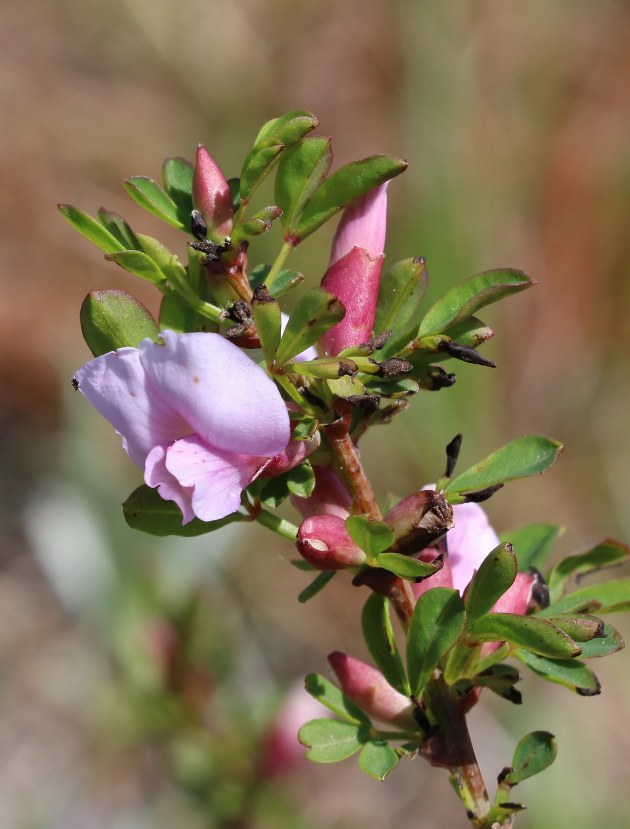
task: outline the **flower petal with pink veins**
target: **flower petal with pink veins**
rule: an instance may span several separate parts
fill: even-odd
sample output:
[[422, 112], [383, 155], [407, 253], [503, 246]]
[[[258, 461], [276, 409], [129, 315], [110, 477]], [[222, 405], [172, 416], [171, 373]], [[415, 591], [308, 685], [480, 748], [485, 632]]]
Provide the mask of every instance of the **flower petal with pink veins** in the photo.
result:
[[[107, 353], [88, 362], [76, 372], [75, 377], [79, 384], [78, 389], [123, 438], [123, 445], [133, 462], [142, 467], [148, 454], [155, 445], [169, 443], [190, 433], [191, 429], [182, 417], [178, 414], [148, 385], [139, 350], [134, 348], [122, 348], [117, 351]], [[155, 349], [160, 347], [147, 340]]]
[[191, 428], [207, 445], [227, 453], [240, 452], [251, 455], [273, 456], [283, 451], [289, 440], [290, 428], [286, 406], [275, 384], [260, 367], [234, 345], [217, 334], [199, 332], [181, 335], [166, 330], [160, 335], [165, 345], [158, 345], [146, 339], [139, 346], [140, 360], [148, 379], [148, 384]]
[[218, 450], [205, 445], [198, 435], [192, 435], [177, 441], [167, 449], [165, 467], [183, 488], [192, 488], [191, 500], [193, 513], [203, 521], [217, 520], [236, 511], [240, 505], [242, 491], [262, 470], [269, 459]]

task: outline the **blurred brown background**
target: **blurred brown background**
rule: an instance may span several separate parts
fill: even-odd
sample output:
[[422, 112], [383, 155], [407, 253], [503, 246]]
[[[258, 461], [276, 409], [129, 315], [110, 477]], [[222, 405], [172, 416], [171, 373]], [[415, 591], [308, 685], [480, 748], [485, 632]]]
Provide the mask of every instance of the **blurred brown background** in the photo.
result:
[[[249, 618], [229, 621], [234, 636], [256, 641], [246, 653], [240, 684], [285, 682], [310, 670], [324, 670], [324, 653], [341, 648], [361, 655], [357, 617], [362, 598], [341, 581], [304, 608], [295, 603], [305, 577], [288, 567], [289, 545], [243, 530], [186, 543], [137, 538], [125, 527], [118, 504], [139, 481], [111, 432], [70, 388], [71, 372], [89, 357], [78, 330], [78, 308], [88, 289], [124, 287], [155, 309], [156, 297], [143, 285], [108, 263], [57, 216], [55, 202], [69, 202], [94, 213], [100, 205], [122, 212], [138, 230], [163, 235], [162, 228], [127, 199], [119, 180], [130, 173], [157, 176], [166, 155], [193, 156], [196, 144], [203, 141], [229, 177], [236, 174], [261, 122], [294, 107], [311, 109], [333, 140], [338, 163], [382, 151], [409, 159], [409, 171], [392, 185], [387, 260], [425, 254], [432, 278], [431, 298], [468, 274], [507, 264], [536, 276], [540, 286], [482, 314], [498, 334], [485, 350], [500, 365], [495, 371], [461, 365], [454, 389], [421, 397], [392, 428], [368, 435], [363, 451], [381, 497], [403, 495], [441, 472], [444, 446], [458, 430], [464, 433], [462, 464], [470, 464], [521, 432], [541, 432], [568, 445], [558, 464], [545, 478], [513, 484], [492, 500], [488, 509], [498, 530], [532, 520], [565, 524], [564, 551], [612, 535], [630, 541], [630, 504], [627, 495], [630, 325], [628, 207], [630, 192], [630, 6], [620, 0], [533, 0], [529, 2], [421, 0], [83, 0], [7, 2], [0, 25], [0, 239], [2, 244], [0, 322], [0, 520], [0, 809], [6, 829], [110, 829], [214, 826], [176, 786], [146, 730], [116, 695], [129, 631], [120, 619], [160, 617], [173, 597], [206, 590], [218, 616], [231, 618], [243, 602]], [[524, 828], [630, 826], [628, 807], [630, 661], [624, 652], [596, 667], [605, 687], [602, 696], [589, 700], [526, 679], [521, 710], [484, 698], [474, 719], [480, 754], [490, 779], [508, 762], [515, 738], [534, 728], [548, 728], [560, 737], [557, 765], [518, 793], [531, 808], [517, 823]], [[465, 823], [444, 775], [417, 762], [404, 764], [385, 785], [369, 780], [350, 761], [336, 767], [308, 769], [279, 781], [310, 825], [431, 828]], [[316, 284], [324, 269], [331, 229], [304, 243], [294, 262]], [[157, 596], [150, 611], [136, 599], [149, 583]], [[277, 236], [260, 244], [261, 255], [272, 256]], [[166, 242], [183, 245], [167, 230]]]

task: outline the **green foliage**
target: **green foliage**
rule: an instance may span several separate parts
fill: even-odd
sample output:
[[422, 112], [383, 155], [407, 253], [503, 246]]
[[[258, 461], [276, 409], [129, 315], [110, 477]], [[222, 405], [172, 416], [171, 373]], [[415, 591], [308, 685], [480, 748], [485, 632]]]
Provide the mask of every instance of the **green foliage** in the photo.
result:
[[427, 313], [421, 322], [417, 336], [421, 337], [442, 332], [451, 327], [467, 319], [480, 309], [505, 297], [530, 287], [536, 282], [520, 271], [509, 269], [501, 269], [486, 272], [472, 277], [450, 289]]
[[165, 159], [162, 169], [162, 174], [164, 190], [177, 207], [179, 219], [187, 230], [189, 226], [193, 207], [192, 190], [194, 171], [192, 165], [187, 160], [177, 157]]
[[123, 504], [123, 513], [128, 526], [154, 536], [167, 536], [172, 535], [190, 537], [205, 534], [216, 530], [236, 521], [243, 520], [244, 516], [239, 513], [234, 513], [218, 521], [204, 522], [197, 518], [182, 526], [182, 514], [178, 506], [173, 502], [162, 499], [156, 489], [147, 486], [143, 484], [133, 491]]
[[399, 762], [400, 757], [387, 741], [383, 739], [373, 739], [364, 744], [359, 754], [358, 762], [361, 769], [369, 775], [379, 781], [383, 781], [391, 771], [395, 769]]
[[417, 325], [417, 313], [428, 286], [428, 274], [424, 257], [401, 260], [384, 273], [381, 280], [374, 330], [379, 334], [391, 329], [392, 335], [379, 352], [383, 358], [396, 353], [413, 339]]
[[528, 435], [516, 439], [497, 450], [480, 462], [449, 482], [444, 492], [449, 501], [453, 501], [454, 497], [462, 493], [485, 489], [510, 480], [523, 478], [543, 473], [552, 465], [563, 448], [562, 444], [542, 436]]
[[496, 602], [511, 586], [515, 580], [517, 572], [517, 566], [516, 557], [510, 544], [503, 543], [493, 550], [484, 560], [474, 576], [468, 588], [465, 599], [465, 605], [468, 619], [466, 624], [471, 628], [474, 623], [488, 612]]
[[385, 155], [378, 155], [345, 165], [326, 178], [306, 203], [294, 234], [296, 242], [301, 241], [353, 200], [365, 194], [379, 185], [403, 172], [407, 166], [407, 162]]
[[326, 331], [342, 319], [345, 313], [343, 306], [334, 296], [320, 287], [315, 287], [301, 297], [288, 322], [277, 350], [276, 359], [277, 364], [281, 366], [306, 349], [315, 344]]
[[556, 541], [564, 532], [564, 527], [547, 524], [529, 524], [505, 531], [500, 536], [501, 542], [508, 542], [512, 544], [517, 558], [519, 571], [525, 572], [532, 566], [540, 569], [544, 567]]
[[465, 623], [465, 611], [463, 602], [457, 590], [441, 587], [437, 587], [422, 594], [416, 603], [407, 639], [407, 663], [410, 686], [414, 696], [420, 697], [434, 670], [442, 658], [458, 640], [463, 631]]
[[441, 563], [436, 563], [424, 562], [399, 553], [394, 553], [382, 552], [376, 558], [377, 565], [405, 579], [422, 579], [430, 576], [437, 572], [441, 567]]
[[394, 540], [394, 534], [390, 527], [383, 522], [373, 520], [361, 515], [351, 515], [345, 522], [346, 528], [353, 541], [370, 557], [375, 557], [390, 547]]
[[374, 661], [390, 685], [405, 695], [409, 695], [410, 691], [405, 672], [395, 640], [389, 612], [389, 601], [378, 593], [372, 593], [366, 602], [362, 614], [362, 628], [365, 641]]
[[370, 722], [367, 716], [338, 688], [323, 676], [316, 674], [308, 674], [305, 679], [305, 690], [313, 697], [338, 716], [348, 722], [356, 724], [365, 724]]
[[252, 313], [267, 366], [272, 367], [276, 353], [281, 337], [281, 312], [279, 303], [261, 288], [255, 292], [251, 305]]
[[332, 162], [331, 138], [308, 137], [301, 140], [290, 149], [284, 153], [279, 163], [276, 177], [274, 198], [283, 210], [282, 225], [286, 235], [291, 236], [296, 232], [298, 223], [306, 204], [328, 173]]
[[149, 177], [143, 176], [133, 176], [124, 180], [125, 189], [136, 202], [147, 211], [168, 224], [180, 230], [188, 230], [190, 219], [190, 213], [185, 221], [183, 219], [181, 210], [175, 202], [159, 184]]
[[547, 581], [552, 601], [560, 596], [568, 580], [573, 576], [581, 576], [605, 568], [617, 565], [628, 561], [630, 554], [630, 547], [612, 539], [607, 539], [585, 552], [580, 554], [565, 557], [553, 567], [548, 577]]
[[558, 659], [546, 658], [526, 650], [517, 649], [515, 653], [516, 657], [540, 677], [551, 682], [562, 685], [583, 696], [591, 696], [599, 694], [601, 689], [600, 683], [593, 671], [582, 662], [575, 659]]
[[567, 634], [547, 620], [536, 617], [504, 613], [491, 613], [478, 620], [472, 627], [469, 634], [472, 641], [485, 642], [499, 642], [506, 641], [537, 654], [554, 658], [568, 658], [579, 655], [581, 650]]
[[506, 783], [513, 786], [543, 771], [554, 762], [557, 754], [557, 742], [553, 735], [545, 731], [535, 731], [522, 738], [517, 745], [512, 760], [512, 769], [505, 778]]
[[322, 763], [334, 763], [346, 759], [359, 751], [366, 740], [365, 734], [367, 726], [330, 719], [316, 719], [308, 722], [300, 728], [298, 735], [299, 742], [307, 748], [306, 757], [313, 762]]
[[323, 590], [337, 573], [337, 571], [326, 571], [318, 574], [315, 578], [298, 596], [298, 602], [304, 604], [310, 600], [322, 590]]
[[90, 241], [106, 253], [114, 253], [125, 249], [124, 243], [106, 227], [83, 211], [66, 204], [59, 204], [58, 207], [61, 213], [73, 228]]
[[132, 274], [153, 283], [157, 286], [162, 286], [166, 281], [165, 275], [160, 269], [158, 265], [145, 252], [134, 250], [110, 253], [106, 255], [107, 260], [114, 262]]
[[578, 612], [585, 612], [589, 610], [595, 610], [600, 614], [630, 610], [630, 577], [601, 582], [583, 587], [565, 596], [545, 610], [539, 615], [553, 615], [557, 613]]
[[81, 306], [80, 315], [82, 334], [88, 346], [95, 357], [126, 346], [135, 347], [145, 338], [156, 340], [158, 333], [158, 327], [147, 309], [138, 301], [124, 292], [115, 290], [95, 291], [87, 295]]

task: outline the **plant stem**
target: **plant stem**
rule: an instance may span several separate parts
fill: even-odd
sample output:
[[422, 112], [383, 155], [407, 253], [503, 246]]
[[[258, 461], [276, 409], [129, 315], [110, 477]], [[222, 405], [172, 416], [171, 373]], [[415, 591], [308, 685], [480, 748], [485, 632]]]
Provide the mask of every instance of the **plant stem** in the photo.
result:
[[293, 249], [293, 243], [289, 241], [285, 241], [269, 271], [265, 279], [265, 283], [270, 292], [275, 278], [284, 264], [288, 256]]
[[427, 741], [421, 752], [432, 765], [448, 768], [451, 774], [451, 781], [467, 810], [468, 816], [473, 826], [481, 828], [487, 825], [485, 820], [491, 805], [482, 775], [478, 765], [468, 729], [463, 702], [449, 688], [441, 676], [430, 681], [424, 696], [428, 711], [439, 726], [437, 733]]
[[261, 507], [253, 513], [254, 520], [288, 540], [295, 543], [297, 536], [298, 528], [290, 522]]

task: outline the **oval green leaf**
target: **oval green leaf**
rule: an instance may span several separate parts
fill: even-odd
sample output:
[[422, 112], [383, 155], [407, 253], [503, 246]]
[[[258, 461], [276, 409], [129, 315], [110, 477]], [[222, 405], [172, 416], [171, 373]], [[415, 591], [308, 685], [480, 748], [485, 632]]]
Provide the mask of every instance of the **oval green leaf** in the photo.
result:
[[502, 532], [499, 539], [503, 542], [508, 542], [513, 545], [518, 563], [519, 571], [527, 572], [530, 567], [543, 568], [551, 552], [556, 541], [564, 532], [565, 528], [557, 525], [543, 524], [528, 524]]
[[518, 659], [540, 677], [546, 680], [566, 687], [582, 696], [591, 696], [598, 695], [602, 689], [594, 672], [582, 662], [578, 660], [549, 659], [525, 650], [518, 649], [514, 654]]
[[135, 489], [123, 504], [123, 512], [125, 520], [131, 528], [156, 536], [167, 536], [172, 535], [190, 537], [205, 534], [216, 530], [236, 521], [241, 521], [244, 517], [239, 513], [234, 513], [217, 521], [205, 522], [195, 518], [186, 525], [182, 525], [182, 513], [174, 502], [163, 500], [155, 489], [142, 485]]
[[369, 719], [338, 687], [322, 676], [314, 673], [306, 676], [305, 681], [305, 690], [313, 697], [334, 713], [341, 717], [345, 720], [356, 724], [369, 723]]
[[571, 658], [580, 654], [581, 650], [568, 635], [547, 620], [538, 617], [517, 615], [508, 613], [491, 613], [479, 619], [471, 629], [469, 634], [472, 641], [487, 642], [508, 642], [541, 655], [553, 658]]
[[341, 302], [333, 295], [318, 286], [312, 289], [302, 296], [290, 317], [277, 350], [276, 359], [279, 366], [283, 365], [295, 356], [316, 343], [326, 331], [341, 320], [345, 314], [345, 310]]
[[581, 576], [595, 571], [627, 562], [630, 556], [630, 548], [621, 542], [610, 539], [606, 539], [582, 554], [568, 556], [557, 563], [550, 572], [547, 581], [552, 601], [560, 596], [568, 579], [573, 576]]
[[307, 137], [297, 143], [294, 147], [284, 152], [278, 166], [275, 184], [274, 198], [283, 211], [281, 222], [286, 233], [293, 235], [305, 205], [329, 171], [332, 161], [331, 138]]
[[405, 696], [409, 696], [410, 692], [409, 686], [395, 640], [389, 612], [389, 601], [383, 596], [373, 592], [365, 603], [362, 614], [362, 629], [364, 638], [369, 651], [379, 669], [383, 674], [389, 684]]
[[123, 181], [125, 188], [129, 194], [138, 204], [149, 212], [177, 229], [188, 230], [186, 224], [182, 222], [178, 206], [156, 181], [148, 177], [142, 176], [133, 176]]
[[80, 320], [83, 336], [92, 353], [95, 357], [123, 347], [137, 347], [141, 341], [147, 338], [155, 340], [159, 332], [158, 327], [148, 310], [138, 301], [126, 293], [116, 290], [92, 291], [83, 301], [80, 312]]
[[450, 481], [444, 493], [447, 498], [452, 495], [484, 489], [508, 481], [541, 474], [552, 465], [563, 448], [563, 444], [542, 436], [528, 435], [516, 439], [497, 450], [485, 459]]
[[307, 748], [306, 757], [313, 762], [322, 763], [332, 763], [344, 760], [356, 753], [366, 741], [360, 737], [360, 732], [364, 727], [352, 723], [339, 721], [332, 719], [315, 719], [303, 725], [300, 729], [298, 735], [299, 742]]
[[553, 763], [557, 754], [557, 740], [551, 733], [544, 731], [535, 731], [522, 738], [517, 745], [512, 761], [512, 769], [506, 777], [505, 782], [512, 786], [541, 772]]
[[383, 740], [371, 740], [363, 746], [360, 752], [358, 762], [361, 769], [370, 776], [382, 782], [387, 776], [399, 763], [400, 757], [387, 741]]
[[476, 621], [490, 610], [495, 603], [512, 585], [516, 579], [517, 571], [516, 557], [510, 544], [504, 543], [494, 549], [484, 560], [475, 574], [466, 592], [465, 605], [468, 619], [467, 625], [472, 626]]
[[88, 214], [78, 209], [66, 204], [59, 204], [58, 209], [71, 226], [86, 238], [106, 253], [113, 253], [125, 249], [125, 245], [105, 227], [95, 219]]

